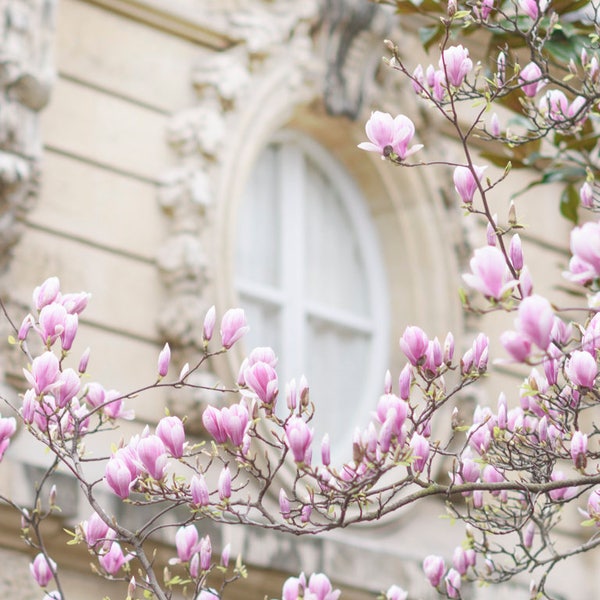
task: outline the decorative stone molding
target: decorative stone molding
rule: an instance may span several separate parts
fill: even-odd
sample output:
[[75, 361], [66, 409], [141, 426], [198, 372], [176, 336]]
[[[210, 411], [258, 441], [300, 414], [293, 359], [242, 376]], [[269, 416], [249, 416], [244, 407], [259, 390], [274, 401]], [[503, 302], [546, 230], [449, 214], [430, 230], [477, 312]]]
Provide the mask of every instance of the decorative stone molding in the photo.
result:
[[56, 0], [0, 0], [0, 13], [2, 20], [0, 27], [0, 263], [0, 274], [6, 274], [10, 264], [12, 249], [22, 235], [21, 220], [34, 203], [37, 195], [41, 149], [38, 112], [47, 104], [54, 75], [52, 48]]
[[325, 0], [322, 6], [322, 15], [327, 68], [324, 85], [324, 101], [327, 111], [331, 114], [356, 119], [376, 86], [376, 74], [382, 63], [383, 45], [382, 41], [389, 35], [392, 26], [391, 15], [380, 6], [359, 0]]

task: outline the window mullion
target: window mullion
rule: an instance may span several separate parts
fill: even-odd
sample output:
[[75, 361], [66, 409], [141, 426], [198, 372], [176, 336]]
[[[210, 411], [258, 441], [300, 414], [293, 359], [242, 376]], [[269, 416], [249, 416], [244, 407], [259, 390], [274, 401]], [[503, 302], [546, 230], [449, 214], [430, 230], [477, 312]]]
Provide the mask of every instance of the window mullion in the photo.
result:
[[304, 155], [295, 144], [286, 144], [279, 147], [279, 193], [282, 200], [282, 271], [283, 292], [285, 300], [283, 307], [284, 315], [282, 322], [282, 350], [286, 359], [287, 373], [283, 374], [286, 379], [299, 376], [305, 362], [304, 357], [306, 339], [305, 312], [304, 308], [305, 298], [305, 283], [304, 212], [305, 174]]

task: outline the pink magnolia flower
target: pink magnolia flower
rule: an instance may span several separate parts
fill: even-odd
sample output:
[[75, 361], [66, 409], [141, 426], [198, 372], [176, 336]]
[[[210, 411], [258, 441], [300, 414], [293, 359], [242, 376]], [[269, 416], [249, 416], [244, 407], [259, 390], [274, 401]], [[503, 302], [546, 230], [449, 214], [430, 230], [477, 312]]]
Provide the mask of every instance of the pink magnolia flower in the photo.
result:
[[596, 489], [592, 491], [588, 499], [587, 507], [588, 516], [596, 521], [600, 521], [600, 489], [596, 487]]
[[455, 168], [453, 178], [456, 191], [465, 204], [471, 204], [473, 200], [474, 195], [478, 188], [478, 181], [480, 181], [486, 166], [472, 166], [476, 173], [477, 179], [475, 177], [471, 169], [466, 166], [459, 166]]
[[548, 6], [550, 0], [519, 0], [518, 4], [520, 9], [532, 19], [536, 20], [540, 14], [544, 12]]
[[321, 447], [321, 459], [324, 466], [329, 466], [331, 462], [331, 451], [330, 436], [326, 433], [323, 437]]
[[190, 490], [193, 504], [196, 506], [207, 506], [210, 501], [209, 490], [203, 475], [199, 474], [192, 477], [190, 484]]
[[167, 450], [159, 435], [149, 435], [140, 439], [136, 449], [138, 457], [141, 463], [150, 476], [157, 481], [163, 479], [165, 474], [168, 460]]
[[63, 294], [60, 299], [61, 304], [64, 306], [69, 314], [80, 314], [86, 308], [91, 296], [88, 292], [81, 292], [77, 293]]
[[65, 323], [67, 316], [67, 310], [60, 304], [52, 303], [43, 307], [40, 312], [38, 319], [38, 325], [36, 328], [44, 344], [48, 346], [53, 344], [65, 330]]
[[580, 431], [575, 431], [572, 437], [570, 447], [570, 452], [574, 465], [576, 469], [584, 469], [587, 463], [588, 436]]
[[311, 575], [308, 584], [308, 590], [312, 595], [308, 596], [306, 593], [304, 597], [313, 600], [337, 600], [341, 594], [340, 590], [333, 590], [332, 586], [327, 576], [321, 573], [316, 573]]
[[208, 432], [215, 440], [218, 443], [225, 443], [228, 438], [227, 432], [224, 426], [221, 411], [212, 406], [209, 405], [205, 410], [202, 417], [202, 421], [205, 428]]
[[240, 308], [235, 308], [233, 309], [229, 309], [222, 318], [221, 327], [221, 334], [222, 344], [224, 348], [228, 349], [232, 346], [242, 337], [246, 334], [249, 329], [247, 325], [244, 310]]
[[471, 287], [479, 291], [484, 295], [488, 297], [500, 300], [517, 285], [517, 281], [513, 279], [507, 265], [503, 254], [497, 247], [491, 246], [486, 246], [475, 250], [474, 255], [470, 261], [470, 265], [472, 273], [463, 274], [464, 281]]
[[219, 596], [212, 592], [208, 590], [202, 590], [196, 598], [196, 600], [220, 600]]
[[156, 434], [160, 439], [173, 457], [178, 458], [183, 457], [183, 452], [185, 440], [185, 433], [183, 423], [179, 417], [175, 416], [167, 416], [160, 420], [156, 427]]
[[56, 563], [52, 559], [48, 558], [42, 553], [40, 552], [29, 565], [31, 574], [38, 585], [43, 588], [47, 586], [50, 581], [53, 577], [57, 567]]
[[112, 542], [110, 549], [99, 557], [99, 562], [103, 569], [109, 574], [114, 575], [128, 562], [133, 558], [133, 554], [124, 555], [121, 546], [116, 542]]
[[62, 408], [71, 402], [79, 392], [81, 387], [81, 380], [78, 374], [72, 368], [66, 368], [60, 375], [58, 379], [59, 386], [57, 392], [55, 392], [55, 396], [58, 406]]
[[408, 326], [405, 330], [400, 340], [400, 347], [402, 351], [413, 366], [418, 366], [424, 357], [425, 359], [429, 341], [424, 331], [420, 328], [416, 326]]
[[222, 470], [219, 477], [218, 482], [218, 491], [219, 497], [223, 502], [231, 497], [231, 473], [229, 467], [225, 466]]
[[23, 369], [23, 372], [27, 380], [34, 388], [36, 395], [41, 395], [49, 391], [56, 386], [60, 373], [59, 362], [57, 357], [51, 352], [47, 351], [33, 359], [31, 366], [31, 371]]
[[429, 582], [433, 587], [437, 587], [441, 581], [445, 571], [445, 564], [442, 556], [430, 555], [423, 560], [423, 570]]
[[199, 549], [199, 535], [196, 528], [193, 524], [188, 526], [183, 526], [178, 529], [175, 536], [175, 545], [180, 562], [188, 562], [191, 558]]
[[427, 461], [429, 457], [430, 448], [429, 443], [425, 437], [417, 433], [414, 433], [411, 439], [410, 444], [413, 460], [411, 465], [415, 472], [419, 473], [423, 472], [427, 464]]
[[105, 471], [105, 477], [106, 481], [116, 495], [123, 499], [127, 498], [129, 496], [131, 488], [135, 479], [125, 461], [115, 456], [108, 461]]
[[210, 538], [207, 534], [202, 539], [199, 544], [200, 568], [204, 571], [208, 571], [210, 568], [212, 556], [212, 546]]
[[34, 289], [33, 294], [33, 303], [37, 311], [39, 311], [45, 306], [50, 304], [58, 300], [60, 296], [60, 283], [58, 277], [50, 277], [39, 286]]
[[[551, 490], [548, 494], [552, 500], [557, 501], [567, 501], [575, 496], [577, 492], [577, 488], [571, 487], [559, 487]], [[556, 470], [551, 475], [551, 481], [561, 481], [566, 479], [566, 475], [562, 471]]]
[[569, 380], [573, 385], [588, 388], [592, 388], [596, 377], [598, 373], [598, 368], [596, 360], [588, 351], [575, 351], [572, 352], [565, 365], [565, 372]]
[[285, 427], [285, 440], [286, 444], [291, 451], [296, 462], [301, 463], [309, 463], [308, 455], [313, 435], [313, 430], [309, 428], [305, 421], [299, 417], [295, 416], [290, 418]]
[[225, 407], [221, 410], [221, 414], [223, 426], [231, 442], [235, 446], [241, 446], [243, 442], [245, 433], [249, 422], [249, 417], [248, 410], [241, 404], [235, 404], [230, 407]]
[[387, 591], [385, 595], [385, 600], [407, 600], [408, 594], [404, 589], [396, 585], [392, 585]]
[[589, 182], [585, 182], [581, 187], [579, 191], [580, 202], [583, 207], [588, 208], [593, 208], [594, 202], [593, 189]]
[[109, 527], [100, 517], [95, 511], [87, 521], [82, 522], [82, 528], [85, 540], [89, 548], [94, 548], [99, 542], [107, 539], [112, 531]]
[[461, 582], [461, 576], [459, 572], [455, 569], [451, 568], [445, 578], [446, 592], [449, 598], [459, 598], [460, 594]]
[[281, 488], [279, 494], [279, 507], [281, 515], [285, 518], [289, 517], [290, 511], [290, 502], [283, 488]]
[[573, 255], [569, 267], [570, 273], [566, 275], [570, 279], [578, 283], [585, 284], [600, 276], [600, 222], [588, 222], [579, 227], [575, 227], [571, 232], [570, 239], [570, 247]]
[[415, 145], [408, 147], [414, 135], [415, 131], [414, 124], [409, 118], [404, 115], [399, 115], [394, 118], [388, 113], [384, 113], [380, 111], [374, 111], [365, 126], [366, 134], [370, 141], [361, 143], [357, 146], [363, 150], [380, 153], [383, 157], [387, 156], [392, 152], [396, 154], [400, 160], [403, 160], [415, 152], [422, 148], [422, 145]]
[[208, 343], [212, 338], [216, 321], [216, 310], [214, 305], [209, 308], [206, 314], [203, 324], [203, 339], [205, 343]]
[[166, 376], [168, 372], [171, 356], [171, 351], [168, 343], [165, 343], [164, 347], [159, 354], [157, 366], [158, 375], [162, 378]]
[[268, 347], [255, 347], [250, 353], [247, 358], [248, 359], [247, 366], [252, 366], [257, 363], [265, 363], [269, 365], [274, 369], [276, 368], [278, 362], [278, 358], [272, 348]]
[[448, 47], [444, 50], [439, 62], [440, 69], [445, 72], [448, 80], [450, 84], [456, 87], [460, 87], [464, 81], [468, 73], [472, 70], [473, 66], [472, 60], [469, 57], [469, 51], [461, 45]]
[[555, 319], [555, 315], [549, 301], [545, 298], [539, 295], [534, 294], [524, 299], [521, 303], [518, 310], [518, 318], [516, 322], [517, 330], [538, 346], [542, 350], [546, 350], [550, 344], [551, 340], [551, 334]]
[[533, 98], [545, 84], [542, 78], [542, 72], [538, 65], [532, 62], [527, 65], [520, 71], [518, 79], [522, 89], [526, 96]]
[[523, 258], [522, 246], [520, 236], [516, 234], [512, 236], [509, 247], [509, 254], [513, 268], [517, 271], [521, 271], [524, 263]]
[[13, 417], [5, 417], [0, 419], [0, 460], [2, 460], [4, 454], [10, 443], [10, 439], [16, 430], [16, 419]]
[[269, 405], [273, 405], [278, 394], [278, 379], [277, 374], [273, 367], [269, 364], [264, 362], [259, 362], [247, 367], [244, 372], [244, 379], [246, 384], [258, 397], [262, 402]]

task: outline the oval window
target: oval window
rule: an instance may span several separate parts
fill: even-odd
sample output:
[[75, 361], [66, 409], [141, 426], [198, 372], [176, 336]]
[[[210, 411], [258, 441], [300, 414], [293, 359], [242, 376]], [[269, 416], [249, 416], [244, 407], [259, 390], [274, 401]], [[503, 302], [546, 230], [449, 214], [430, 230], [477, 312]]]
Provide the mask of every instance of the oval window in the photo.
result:
[[280, 398], [277, 402], [285, 415], [284, 382], [306, 375], [316, 412], [311, 425], [315, 430], [313, 446], [317, 452], [324, 432], [330, 433], [333, 457], [342, 461], [351, 457], [351, 440], [355, 426], [364, 427], [382, 389], [388, 349], [388, 297], [382, 260], [374, 225], [357, 186], [342, 166], [320, 145], [294, 132], [285, 132], [265, 148], [248, 180], [238, 217], [235, 268], [235, 286], [251, 328], [246, 340], [247, 350], [259, 345], [270, 345], [279, 357]]

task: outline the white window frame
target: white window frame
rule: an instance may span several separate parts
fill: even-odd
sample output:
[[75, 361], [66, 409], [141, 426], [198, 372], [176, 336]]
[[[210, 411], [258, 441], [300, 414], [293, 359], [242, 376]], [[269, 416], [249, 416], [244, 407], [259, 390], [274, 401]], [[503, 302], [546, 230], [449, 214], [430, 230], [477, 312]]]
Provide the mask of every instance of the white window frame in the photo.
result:
[[[281, 352], [285, 359], [286, 372], [279, 372], [281, 395], [280, 402], [284, 402], [284, 381], [300, 376], [306, 343], [306, 323], [312, 317], [322, 317], [329, 323], [343, 327], [350, 326], [353, 330], [370, 334], [369, 364], [365, 367], [366, 381], [361, 377], [366, 396], [358, 399], [344, 415], [339, 416], [346, 421], [351, 418], [347, 432], [332, 444], [333, 453], [348, 458], [351, 452], [351, 439], [355, 427], [366, 427], [369, 417], [383, 388], [384, 373], [387, 368], [389, 341], [389, 296], [383, 257], [374, 223], [366, 202], [347, 170], [319, 143], [297, 131], [285, 130], [273, 137], [270, 143], [281, 144], [280, 155], [285, 163], [286, 180], [280, 179], [278, 196], [289, 195], [291, 189], [299, 197], [303, 197], [305, 180], [298, 168], [301, 162], [297, 158], [297, 153], [310, 156], [322, 169], [343, 200], [355, 235], [359, 241], [367, 279], [367, 299], [372, 316], [363, 318], [342, 309], [332, 308], [314, 301], [308, 302], [303, 294], [305, 287], [304, 245], [305, 241], [303, 203], [299, 201], [281, 203], [281, 230], [285, 232], [286, 242], [282, 249], [280, 269], [280, 290], [274, 290], [269, 286], [235, 277], [235, 286], [238, 296], [246, 295], [262, 303], [276, 307], [281, 311]], [[316, 401], [316, 422], [319, 418], [319, 390], [312, 389], [312, 399]]]

